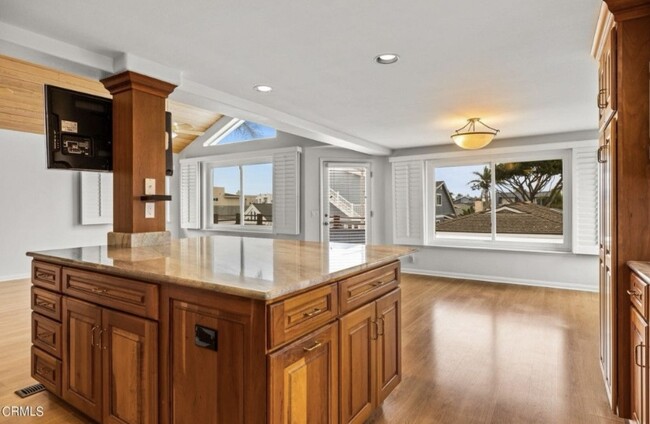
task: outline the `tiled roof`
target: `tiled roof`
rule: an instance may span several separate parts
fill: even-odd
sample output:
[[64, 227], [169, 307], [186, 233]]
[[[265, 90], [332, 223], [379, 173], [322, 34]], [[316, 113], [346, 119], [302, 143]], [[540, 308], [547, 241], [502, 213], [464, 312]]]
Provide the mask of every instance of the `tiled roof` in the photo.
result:
[[[519, 202], [502, 206], [497, 209], [497, 232], [504, 234], [538, 234], [563, 235], [562, 212], [546, 207], [529, 203]], [[438, 223], [436, 227], [436, 231], [448, 232], [491, 233], [491, 219], [490, 210], [451, 219]]]

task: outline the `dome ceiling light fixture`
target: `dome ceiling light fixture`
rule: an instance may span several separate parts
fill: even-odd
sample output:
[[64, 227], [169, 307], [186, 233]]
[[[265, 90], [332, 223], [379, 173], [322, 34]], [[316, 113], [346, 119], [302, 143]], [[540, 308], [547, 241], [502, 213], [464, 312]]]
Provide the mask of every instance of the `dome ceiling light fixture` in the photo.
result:
[[386, 53], [378, 55], [374, 58], [375, 62], [379, 64], [386, 65], [395, 63], [399, 60], [399, 56], [397, 54], [391, 53]]
[[[465, 126], [455, 131], [455, 134], [451, 135], [451, 137], [455, 144], [464, 149], [473, 150], [482, 148], [488, 145], [500, 130], [491, 127], [485, 124], [478, 118], [470, 118]], [[485, 129], [476, 130], [476, 123], [481, 124]]]

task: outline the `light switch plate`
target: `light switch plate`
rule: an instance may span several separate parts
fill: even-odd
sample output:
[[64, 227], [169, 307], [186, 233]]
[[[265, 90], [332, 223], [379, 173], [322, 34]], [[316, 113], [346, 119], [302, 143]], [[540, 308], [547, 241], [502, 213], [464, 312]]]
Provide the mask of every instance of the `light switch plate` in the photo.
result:
[[145, 218], [155, 218], [155, 203], [151, 202], [147, 202], [146, 204], [145, 202]]
[[156, 193], [156, 182], [155, 178], [145, 178], [145, 185], [144, 194], [147, 195], [155, 195]]

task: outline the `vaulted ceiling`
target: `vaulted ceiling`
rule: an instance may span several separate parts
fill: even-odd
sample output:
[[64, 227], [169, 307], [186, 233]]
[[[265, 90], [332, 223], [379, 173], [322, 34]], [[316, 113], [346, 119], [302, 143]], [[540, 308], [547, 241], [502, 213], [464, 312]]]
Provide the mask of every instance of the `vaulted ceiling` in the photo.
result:
[[[270, 124], [295, 121], [335, 136], [395, 149], [406, 147], [450, 143], [449, 135], [469, 117], [480, 116], [490, 125], [501, 129], [501, 138], [572, 131], [596, 128], [596, 66], [589, 54], [601, 0], [548, 0], [544, 1], [482, 0], [389, 2], [385, 0], [278, 1], [188, 0], [117, 0], [106, 2], [78, 0], [3, 0], [0, 6], [0, 21], [109, 58], [127, 52], [182, 72], [183, 79], [228, 95], [228, 104], [258, 116], [267, 116]], [[398, 53], [401, 59], [394, 65], [377, 65], [373, 56], [386, 52]], [[273, 92], [261, 95], [251, 88], [257, 83], [273, 86]]]

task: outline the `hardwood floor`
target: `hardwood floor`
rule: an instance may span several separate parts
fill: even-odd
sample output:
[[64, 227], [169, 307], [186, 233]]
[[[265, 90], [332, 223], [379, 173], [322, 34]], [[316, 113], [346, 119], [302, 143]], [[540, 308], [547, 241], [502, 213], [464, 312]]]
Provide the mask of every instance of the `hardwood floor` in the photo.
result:
[[[598, 362], [598, 295], [592, 293], [416, 276], [404, 274], [402, 283], [403, 381], [386, 400], [383, 407], [374, 418], [374, 423], [408, 424], [433, 423], [572, 423], [624, 423], [609, 412]], [[29, 374], [30, 321], [28, 280], [0, 283], [0, 297], [3, 301], [0, 318], [0, 406], [43, 406], [44, 417], [0, 417], [0, 423], [84, 423], [89, 422], [46, 392], [21, 400], [13, 392], [17, 389], [34, 383]]]
[[598, 361], [598, 295], [593, 293], [407, 275], [403, 275], [402, 324], [403, 377], [400, 385], [387, 399], [374, 423], [565, 423], [569, 424], [621, 423], [625, 421], [610, 413]]

